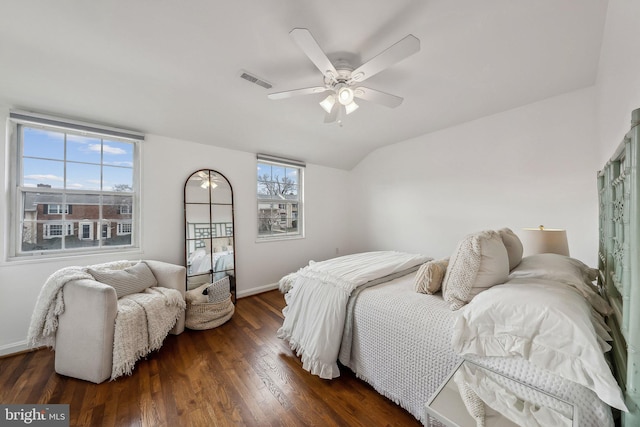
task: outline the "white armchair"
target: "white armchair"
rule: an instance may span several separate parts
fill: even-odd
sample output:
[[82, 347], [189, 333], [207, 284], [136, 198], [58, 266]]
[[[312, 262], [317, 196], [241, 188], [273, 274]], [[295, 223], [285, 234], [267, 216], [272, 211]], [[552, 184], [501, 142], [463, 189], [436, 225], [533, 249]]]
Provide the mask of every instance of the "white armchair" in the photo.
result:
[[[57, 373], [97, 383], [101, 383], [111, 377], [115, 324], [118, 307], [116, 291], [113, 287], [91, 279], [81, 279], [68, 282], [64, 287], [64, 312], [59, 316], [55, 343], [55, 369]], [[158, 282], [158, 286], [179, 290], [184, 300], [186, 271], [185, 267], [158, 261], [145, 261]], [[184, 310], [170, 333], [176, 335], [184, 332]]]

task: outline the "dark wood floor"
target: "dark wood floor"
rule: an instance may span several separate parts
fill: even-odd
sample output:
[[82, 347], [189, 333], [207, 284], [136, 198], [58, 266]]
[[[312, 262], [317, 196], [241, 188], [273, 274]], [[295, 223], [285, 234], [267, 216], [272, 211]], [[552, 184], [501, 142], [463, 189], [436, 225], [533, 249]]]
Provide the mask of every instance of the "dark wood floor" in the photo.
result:
[[47, 349], [21, 354], [0, 359], [0, 403], [70, 404], [71, 426], [237, 426], [420, 426], [419, 422], [407, 412], [378, 394], [344, 367], [340, 377], [332, 381], [322, 380], [303, 371], [299, 360], [285, 342], [274, 336], [282, 321], [283, 297], [277, 290], [239, 299], [235, 316], [220, 328], [204, 331], [188, 331], [178, 336], [169, 336], [161, 349], [138, 363], [132, 376], [98, 385], [58, 375], [54, 371], [54, 353]]

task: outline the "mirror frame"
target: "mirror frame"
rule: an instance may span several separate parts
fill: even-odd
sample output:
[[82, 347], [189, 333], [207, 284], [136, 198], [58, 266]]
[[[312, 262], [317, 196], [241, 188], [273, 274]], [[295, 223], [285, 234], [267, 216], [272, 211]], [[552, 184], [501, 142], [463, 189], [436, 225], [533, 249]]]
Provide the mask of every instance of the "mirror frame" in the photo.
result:
[[[233, 189], [228, 179], [221, 173], [212, 169], [199, 169], [191, 174], [185, 181], [183, 197], [184, 213], [184, 264], [187, 269], [185, 280], [185, 290], [189, 290], [190, 278], [201, 276], [197, 281], [197, 285], [214, 282], [215, 273], [233, 271], [229, 276], [231, 298], [234, 304], [236, 303], [236, 283], [237, 279], [235, 233], [235, 214], [233, 194]], [[205, 179], [203, 173], [207, 176], [206, 180], [211, 183], [214, 176], [227, 184], [230, 192], [230, 201], [217, 202], [214, 197], [214, 187], [207, 185], [201, 188], [207, 189], [208, 197], [194, 201], [189, 201], [187, 188], [190, 181], [199, 177], [204, 183]], [[233, 249], [233, 269], [215, 271], [215, 266], [213, 259], [214, 250], [212, 243], [216, 238], [229, 238]], [[210, 252], [206, 253], [209, 258], [209, 270], [201, 273], [190, 274], [190, 263], [189, 259], [191, 255], [189, 250], [190, 244], [198, 240], [205, 240], [205, 248], [207, 239]], [[209, 231], [204, 238], [197, 238], [188, 232], [194, 223], [188, 221], [188, 207], [201, 207], [203, 211], [208, 210], [209, 221], [207, 226], [202, 228]], [[229, 235], [228, 221], [216, 222], [214, 216], [214, 210], [218, 210], [227, 206], [231, 207], [231, 234]]]

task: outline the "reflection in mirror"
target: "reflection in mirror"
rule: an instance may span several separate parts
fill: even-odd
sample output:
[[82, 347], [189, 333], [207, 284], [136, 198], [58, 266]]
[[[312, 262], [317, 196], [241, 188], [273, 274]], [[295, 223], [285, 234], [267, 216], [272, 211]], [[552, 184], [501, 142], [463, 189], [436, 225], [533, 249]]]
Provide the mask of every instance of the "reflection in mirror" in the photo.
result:
[[185, 256], [187, 271], [187, 290], [191, 290], [207, 283], [212, 283], [221, 279], [229, 278], [231, 296], [234, 303], [236, 299], [236, 276], [235, 272], [234, 223], [233, 196], [232, 188], [228, 180], [219, 172], [212, 170], [199, 170], [190, 176], [185, 184], [184, 197], [185, 227]]

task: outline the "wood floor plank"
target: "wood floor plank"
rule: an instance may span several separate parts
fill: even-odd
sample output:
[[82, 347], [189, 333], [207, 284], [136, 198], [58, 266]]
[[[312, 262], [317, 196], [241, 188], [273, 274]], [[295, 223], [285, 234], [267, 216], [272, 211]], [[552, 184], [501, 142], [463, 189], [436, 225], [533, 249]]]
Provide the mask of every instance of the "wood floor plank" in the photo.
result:
[[283, 340], [277, 338], [276, 333], [282, 322], [283, 296], [276, 290], [237, 300], [236, 312], [230, 321], [215, 329], [200, 331], [187, 330], [181, 336], [168, 336], [161, 348], [137, 363], [132, 375], [97, 385], [54, 373], [54, 352], [46, 349], [0, 358], [0, 403], [70, 403], [70, 426], [127, 426], [155, 427], [198, 426], [292, 426], [420, 426], [419, 422], [404, 410], [376, 392], [346, 368], [341, 368], [341, 377], [330, 381], [323, 380], [303, 370], [300, 360]]

